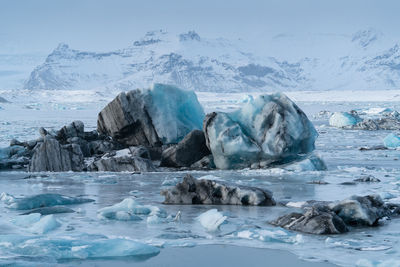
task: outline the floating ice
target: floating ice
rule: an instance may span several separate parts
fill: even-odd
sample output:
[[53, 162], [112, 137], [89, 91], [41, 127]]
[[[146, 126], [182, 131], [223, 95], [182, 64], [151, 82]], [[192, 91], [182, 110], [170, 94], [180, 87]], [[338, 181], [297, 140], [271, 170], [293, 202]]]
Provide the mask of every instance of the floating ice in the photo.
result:
[[288, 165], [284, 167], [285, 170], [301, 172], [302, 171], [317, 171], [326, 170], [327, 168], [324, 162], [319, 156], [315, 155], [312, 155], [302, 160]]
[[400, 146], [400, 137], [392, 133], [391, 133], [385, 137], [383, 141], [384, 145], [388, 148], [396, 148]]
[[357, 116], [346, 112], [336, 112], [330, 117], [329, 121], [329, 125], [332, 126], [341, 128], [342, 127], [355, 125], [362, 120]]
[[142, 205], [138, 202], [132, 198], [127, 198], [122, 201], [112, 206], [103, 208], [98, 211], [98, 218], [103, 219], [109, 219], [126, 221], [130, 221], [143, 220], [139, 215], [147, 215], [154, 216], [162, 218], [166, 218], [167, 216], [166, 212], [162, 209], [155, 206], [146, 205]]
[[34, 223], [30, 229], [33, 233], [44, 234], [48, 232], [56, 229], [61, 226], [61, 223], [56, 219], [55, 219], [54, 215], [49, 215], [42, 217], [38, 222]]
[[228, 217], [224, 216], [220, 211], [219, 213], [217, 209], [212, 209], [205, 212], [203, 213], [197, 217], [198, 220], [203, 227], [208, 231], [212, 232], [218, 230], [221, 224], [224, 223], [227, 218]]
[[245, 239], [252, 239], [259, 240], [265, 242], [289, 243], [291, 244], [302, 243], [302, 235], [292, 233], [283, 229], [263, 229], [249, 228], [251, 229], [240, 230], [232, 234], [233, 238], [234, 237]]
[[33, 213], [28, 215], [23, 215], [19, 216], [12, 220], [13, 223], [18, 226], [22, 227], [26, 227], [26, 228], [31, 226], [39, 221], [41, 217], [41, 214], [37, 213]]
[[0, 195], [0, 201], [1, 201], [7, 205], [11, 205], [10, 204], [15, 202], [15, 200], [14, 196], [11, 195], [7, 193], [3, 192]]
[[90, 199], [75, 197], [71, 197], [63, 195], [57, 194], [41, 194], [33, 196], [24, 198], [14, 198], [14, 201], [6, 203], [9, 208], [20, 210], [25, 210], [38, 208], [43, 207], [48, 207], [60, 205], [68, 205], [79, 204], [91, 202], [95, 200]]
[[[0, 235], [0, 242], [8, 243], [12, 246], [6, 247], [7, 251], [16, 255], [27, 257], [40, 257], [45, 254], [48, 257], [52, 257], [58, 260], [87, 259], [110, 259], [122, 257], [151, 257], [159, 254], [159, 249], [153, 246], [127, 239], [118, 238], [112, 239], [108, 239], [103, 236], [93, 235], [81, 235], [74, 237], [70, 236], [65, 238], [47, 238], [29, 237], [9, 235]], [[0, 254], [3, 251], [0, 245]]]

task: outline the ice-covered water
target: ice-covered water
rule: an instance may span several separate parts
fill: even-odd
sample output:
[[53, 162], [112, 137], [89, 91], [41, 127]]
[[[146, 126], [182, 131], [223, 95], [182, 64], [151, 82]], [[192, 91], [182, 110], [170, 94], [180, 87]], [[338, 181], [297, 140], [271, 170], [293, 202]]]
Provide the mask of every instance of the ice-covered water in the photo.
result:
[[[98, 259], [111, 261], [119, 257], [126, 257], [133, 260], [144, 260], [149, 257], [156, 257], [161, 249], [171, 246], [195, 246], [207, 244], [234, 244], [240, 246], [282, 249], [290, 251], [302, 258], [310, 260], [326, 260], [344, 266], [376, 264], [386, 261], [392, 266], [400, 261], [400, 219], [385, 220], [380, 227], [372, 228], [357, 228], [346, 234], [327, 236], [316, 236], [292, 232], [269, 225], [268, 221], [296, 209], [298, 202], [309, 200], [340, 200], [355, 194], [362, 195], [377, 193], [387, 200], [400, 203], [400, 150], [359, 151], [358, 147], [380, 145], [390, 131], [363, 131], [343, 130], [328, 126], [328, 117], [315, 116], [320, 110], [347, 111], [357, 108], [380, 108], [385, 107], [400, 110], [400, 106], [395, 102], [363, 103], [337, 102], [330, 103], [297, 102], [315, 124], [319, 134], [315, 150], [326, 162], [328, 171], [292, 171], [276, 168], [268, 170], [256, 170], [191, 172], [192, 176], [210, 178], [240, 185], [256, 186], [270, 190], [278, 202], [291, 202], [291, 207], [195, 206], [163, 205], [160, 190], [178, 183], [187, 172], [144, 173], [140, 174], [122, 173], [49, 173], [44, 177], [24, 179], [28, 175], [23, 172], [0, 172], [0, 192], [8, 193], [0, 204], [0, 265], [10, 263], [52, 265], [77, 260]], [[24, 129], [33, 129], [56, 122], [56, 127], [81, 117], [94, 127], [96, 113], [93, 107], [78, 112], [59, 111], [47, 118], [44, 112], [37, 120], [25, 114], [24, 123], [15, 125], [19, 112], [14, 116], [1, 116], [1, 123], [7, 127], [1, 129], [7, 136], [2, 135], [2, 145], [10, 135], [23, 140], [35, 133], [28, 134]], [[42, 214], [20, 215], [25, 212], [7, 207], [14, 199], [49, 193], [75, 197], [93, 199], [93, 202], [64, 206], [76, 211], [72, 213]], [[202, 225], [199, 215], [216, 208], [221, 214], [212, 213], [214, 220], [205, 220], [219, 226], [211, 231]], [[382, 181], [378, 183], [346, 183], [370, 174]], [[148, 208], [150, 212], [131, 212], [137, 207]], [[125, 199], [133, 199], [120, 207], [114, 206]], [[312, 181], [323, 181], [329, 184], [317, 184]], [[103, 216], [105, 210], [115, 213]], [[239, 104], [233, 101], [229, 106]], [[113, 205], [113, 209], [104, 209]]]

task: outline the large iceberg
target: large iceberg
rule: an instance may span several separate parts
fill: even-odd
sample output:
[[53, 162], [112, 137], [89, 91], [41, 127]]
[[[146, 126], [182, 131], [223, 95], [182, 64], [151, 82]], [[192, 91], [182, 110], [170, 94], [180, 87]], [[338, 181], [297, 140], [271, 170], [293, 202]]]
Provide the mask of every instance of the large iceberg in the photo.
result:
[[207, 143], [212, 153], [216, 167], [222, 169], [226, 169], [250, 167], [253, 163], [261, 167], [265, 167], [273, 163], [286, 163], [298, 158], [302, 155], [307, 154], [314, 150], [314, 143], [318, 135], [314, 127], [302, 110], [285, 95], [280, 93], [269, 95], [263, 95], [253, 99], [249, 99], [240, 110], [230, 113], [225, 113], [221, 112], [208, 114], [203, 125]]
[[161, 84], [154, 84], [152, 88], [148, 89], [139, 89], [120, 94], [112, 101], [99, 113], [98, 120], [98, 131], [112, 137], [117, 141], [126, 145], [134, 145], [155, 146], [163, 144], [177, 143], [183, 139], [188, 133], [195, 129], [201, 129], [203, 121], [205, 115], [202, 107], [198, 101], [196, 94], [192, 91], [185, 91], [173, 86]]

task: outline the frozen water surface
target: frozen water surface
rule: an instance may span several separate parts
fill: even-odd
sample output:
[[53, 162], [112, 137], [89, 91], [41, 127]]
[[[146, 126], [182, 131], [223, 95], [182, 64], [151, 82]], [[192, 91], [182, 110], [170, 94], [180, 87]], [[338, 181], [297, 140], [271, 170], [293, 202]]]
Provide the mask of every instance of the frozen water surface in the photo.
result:
[[[83, 260], [98, 259], [112, 261], [123, 258], [135, 261], [154, 257], [166, 247], [197, 246], [207, 244], [232, 244], [240, 246], [281, 249], [289, 251], [306, 260], [326, 260], [342, 266], [372, 266], [385, 262], [390, 265], [400, 261], [400, 219], [385, 220], [378, 228], [357, 228], [343, 235], [317, 236], [293, 232], [269, 225], [268, 221], [294, 210], [305, 200], [340, 200], [351, 196], [378, 193], [387, 201], [400, 203], [400, 150], [383, 150], [359, 151], [360, 147], [381, 145], [390, 131], [367, 131], [343, 130], [329, 126], [329, 117], [319, 112], [323, 110], [334, 111], [348, 111], [354, 109], [376, 110], [386, 108], [400, 110], [398, 102], [339, 102], [323, 103], [296, 101], [298, 105], [305, 111], [314, 124], [319, 134], [316, 144], [316, 153], [323, 158], [327, 166], [328, 171], [306, 171], [302, 168], [284, 169], [192, 172], [194, 178], [205, 177], [240, 185], [256, 186], [272, 191], [277, 202], [290, 202], [290, 207], [279, 206], [271, 207], [176, 205], [163, 205], [160, 190], [178, 183], [187, 172], [168, 172], [135, 174], [127, 173], [47, 173], [48, 177], [26, 178], [26, 172], [0, 172], [0, 193], [4, 192], [0, 198], [0, 265], [12, 263], [26, 265], [38, 263], [42, 265], [69, 264], [71, 260]], [[50, 125], [55, 122], [57, 127], [79, 118], [79, 113], [57, 110], [55, 114], [61, 114], [58, 120], [54, 114], [48, 118], [43, 114], [35, 119], [25, 112], [23, 117], [20, 112], [11, 117], [5, 116], [4, 111], [17, 108], [5, 105], [0, 121], [6, 127], [0, 130], [8, 135], [1, 137], [2, 146], [6, 145], [6, 139], [12, 136], [24, 140], [37, 135], [24, 130]], [[14, 201], [42, 194], [55, 194], [76, 198], [93, 199], [95, 202], [76, 202], [66, 206], [75, 212], [44, 215], [36, 214], [20, 215], [30, 210], [17, 210], [9, 207]], [[225, 216], [223, 223], [219, 224], [220, 216], [214, 218], [219, 227], [209, 232], [198, 219], [200, 215], [212, 209], [217, 209], [221, 216]], [[82, 110], [83, 120], [92, 122], [87, 127], [95, 126], [97, 105], [92, 105], [89, 110]], [[360, 183], [352, 180], [371, 174], [382, 182]], [[224, 110], [237, 108], [242, 98], [227, 103]], [[205, 107], [206, 113], [214, 108], [214, 100], [203, 101], [212, 104]], [[24, 123], [14, 124], [22, 116]], [[313, 183], [319, 180], [326, 183]]]

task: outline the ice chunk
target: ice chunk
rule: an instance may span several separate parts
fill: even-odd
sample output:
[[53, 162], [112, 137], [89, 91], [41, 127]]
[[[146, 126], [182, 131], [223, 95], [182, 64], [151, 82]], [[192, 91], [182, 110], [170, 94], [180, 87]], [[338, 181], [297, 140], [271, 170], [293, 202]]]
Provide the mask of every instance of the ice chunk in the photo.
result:
[[357, 115], [346, 112], [336, 112], [330, 117], [329, 121], [329, 125], [332, 126], [341, 128], [342, 127], [356, 125], [358, 122], [363, 121]]
[[15, 255], [30, 257], [38, 257], [44, 255], [47, 257], [52, 257], [58, 260], [87, 259], [111, 259], [121, 257], [149, 257], [157, 255], [159, 253], [159, 249], [153, 246], [127, 239], [118, 238], [108, 239], [103, 236], [95, 235], [82, 235], [56, 238], [43, 238], [22, 236], [4, 235], [0, 235], [0, 242], [7, 242], [13, 245], [7, 250]]
[[197, 219], [204, 228], [208, 231], [212, 232], [218, 230], [221, 224], [223, 224], [227, 218], [228, 217], [224, 216], [220, 211], [219, 213], [217, 209], [212, 209], [205, 212], [203, 213], [197, 217]]
[[79, 204], [91, 202], [95, 200], [89, 199], [76, 197], [72, 197], [58, 194], [41, 194], [33, 196], [19, 199], [18, 198], [8, 204], [9, 208], [20, 210], [25, 210], [38, 208], [43, 207], [48, 207], [60, 205], [66, 205]]
[[0, 195], [0, 201], [1, 201], [7, 205], [11, 205], [10, 204], [15, 202], [15, 200], [14, 196], [11, 195], [7, 193], [3, 192]]
[[395, 148], [400, 147], [400, 137], [392, 133], [391, 133], [385, 137], [383, 141], [385, 147], [390, 148]]
[[315, 155], [312, 155], [298, 162], [293, 163], [288, 165], [284, 167], [285, 170], [301, 172], [299, 171], [319, 171], [326, 170], [327, 168], [325, 163], [319, 156]]
[[40, 220], [41, 216], [41, 214], [39, 213], [34, 213], [27, 215], [23, 215], [19, 216], [12, 220], [13, 223], [18, 226], [23, 227], [29, 227], [36, 223]]
[[165, 211], [155, 206], [146, 205], [142, 205], [138, 202], [132, 198], [127, 198], [122, 201], [112, 206], [103, 208], [98, 211], [98, 217], [101, 219], [110, 219], [128, 221], [135, 220], [139, 220], [143, 219], [137, 215], [149, 215], [154, 216], [152, 215], [162, 218], [168, 217]]
[[305, 114], [284, 94], [278, 93], [270, 95], [262, 95], [245, 103], [242, 108], [234, 112], [228, 113], [221, 112], [208, 114], [204, 123], [204, 130], [206, 137], [207, 143], [212, 153], [216, 167], [222, 169], [243, 168], [252, 166], [252, 164], [257, 163], [267, 166], [273, 162], [286, 163], [299, 158], [299, 154], [307, 154], [314, 149], [314, 143], [318, 135], [314, 127]]
[[57, 228], [61, 226], [61, 223], [56, 220], [54, 216], [55, 215], [48, 215], [43, 217], [38, 221], [39, 222], [34, 223], [30, 229], [33, 233], [44, 234]]
[[252, 228], [240, 230], [234, 233], [233, 232], [233, 237], [244, 239], [252, 239], [259, 240], [264, 242], [287, 243], [295, 244], [296, 243], [302, 243], [302, 236], [299, 234], [295, 234], [290, 232], [283, 229], [257, 229]]

